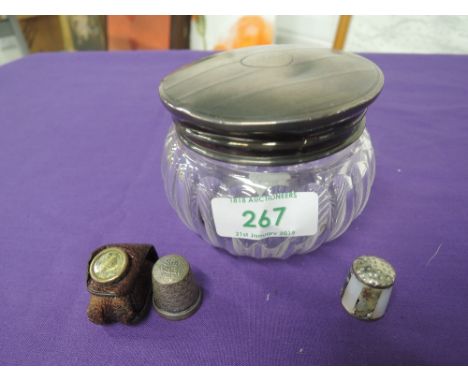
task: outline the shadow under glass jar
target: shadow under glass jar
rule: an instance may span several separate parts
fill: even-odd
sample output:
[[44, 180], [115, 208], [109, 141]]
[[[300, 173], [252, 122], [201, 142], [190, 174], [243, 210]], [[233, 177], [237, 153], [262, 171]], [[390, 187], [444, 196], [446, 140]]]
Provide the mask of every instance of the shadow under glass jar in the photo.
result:
[[167, 76], [160, 85], [160, 97], [174, 119], [167, 136], [162, 161], [162, 170], [165, 189], [169, 201], [184, 224], [214, 246], [234, 254], [259, 258], [286, 258], [292, 255], [309, 253], [324, 243], [339, 237], [366, 206], [375, 174], [375, 158], [370, 138], [365, 125], [367, 107], [375, 100], [383, 87], [383, 74], [374, 63], [357, 55], [301, 46], [275, 45], [234, 50], [213, 55], [186, 66]]

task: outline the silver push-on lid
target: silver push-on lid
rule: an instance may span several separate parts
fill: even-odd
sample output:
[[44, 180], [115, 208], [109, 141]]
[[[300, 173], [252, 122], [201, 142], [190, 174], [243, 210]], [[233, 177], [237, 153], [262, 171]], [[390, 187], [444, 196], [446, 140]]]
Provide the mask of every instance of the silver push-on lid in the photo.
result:
[[364, 118], [367, 108], [375, 99], [382, 89], [384, 80], [382, 71], [372, 61], [355, 54], [315, 48], [305, 45], [269, 45], [232, 50], [212, 55], [185, 66], [165, 77], [159, 87], [160, 98], [173, 117], [178, 135], [185, 144], [203, 155], [229, 162], [260, 165], [296, 163], [317, 159], [333, 154], [354, 142], [361, 134], [364, 128]]

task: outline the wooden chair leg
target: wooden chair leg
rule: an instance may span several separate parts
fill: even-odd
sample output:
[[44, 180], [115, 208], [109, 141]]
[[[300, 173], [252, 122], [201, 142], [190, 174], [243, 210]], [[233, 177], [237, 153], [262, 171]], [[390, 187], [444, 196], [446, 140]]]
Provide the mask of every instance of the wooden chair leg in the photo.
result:
[[336, 50], [343, 50], [345, 43], [351, 20], [351, 16], [349, 15], [343, 15], [339, 17], [339, 20], [335, 36], [335, 39], [333, 45], [333, 49]]

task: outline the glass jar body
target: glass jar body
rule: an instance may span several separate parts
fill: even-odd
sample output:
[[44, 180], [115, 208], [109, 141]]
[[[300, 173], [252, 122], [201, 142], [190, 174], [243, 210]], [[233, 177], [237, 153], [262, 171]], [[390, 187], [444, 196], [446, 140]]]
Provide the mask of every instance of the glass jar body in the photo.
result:
[[[234, 255], [247, 256], [257, 258], [287, 258], [295, 254], [305, 254], [311, 252], [327, 241], [333, 240], [343, 234], [352, 222], [363, 210], [369, 197], [375, 174], [375, 159], [372, 144], [367, 130], [352, 144], [340, 151], [322, 159], [291, 165], [259, 166], [235, 164], [212, 159], [197, 153], [182, 143], [172, 125], [167, 136], [162, 161], [162, 172], [165, 190], [168, 200], [186, 226], [212, 245], [224, 249]], [[318, 194], [318, 222], [316, 234], [310, 236], [282, 237], [270, 237], [259, 240], [219, 236], [216, 231], [211, 204], [212, 198], [230, 198], [268, 196], [291, 192], [312, 192]]]

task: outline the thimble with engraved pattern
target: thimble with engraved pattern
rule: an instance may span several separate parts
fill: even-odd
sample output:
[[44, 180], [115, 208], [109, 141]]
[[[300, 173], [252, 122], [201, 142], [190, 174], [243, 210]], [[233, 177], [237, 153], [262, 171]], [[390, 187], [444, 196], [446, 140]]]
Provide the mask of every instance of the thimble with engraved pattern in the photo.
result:
[[343, 306], [347, 312], [358, 319], [367, 320], [375, 320], [383, 316], [387, 307], [395, 280], [396, 273], [393, 267], [386, 261], [378, 257], [372, 256], [359, 256], [353, 263], [345, 283], [341, 292], [341, 301]]
[[181, 256], [172, 254], [160, 258], [154, 266], [152, 271], [153, 293], [153, 306], [159, 315], [170, 320], [181, 320], [189, 317], [197, 310], [200, 305], [202, 297], [202, 291], [196, 283], [188, 262]]

